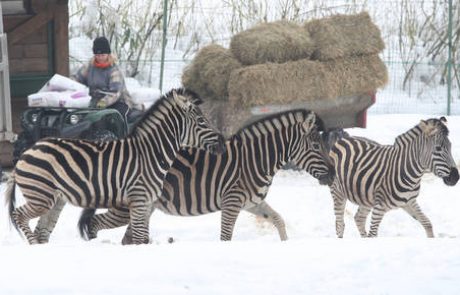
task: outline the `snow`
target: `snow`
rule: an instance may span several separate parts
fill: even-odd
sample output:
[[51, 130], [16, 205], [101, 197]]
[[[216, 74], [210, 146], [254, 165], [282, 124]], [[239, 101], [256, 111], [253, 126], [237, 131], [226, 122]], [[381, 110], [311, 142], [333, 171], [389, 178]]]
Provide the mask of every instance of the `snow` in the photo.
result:
[[[273, 226], [245, 212], [241, 213], [236, 225], [233, 242], [219, 242], [220, 214], [216, 213], [197, 217], [171, 217], [156, 211], [151, 218], [151, 244], [138, 246], [120, 246], [124, 228], [102, 232], [96, 240], [88, 242], [79, 239], [76, 227], [80, 209], [69, 206], [65, 208], [48, 245], [29, 246], [8, 223], [6, 207], [0, 207], [0, 294], [265, 294], [459, 294], [460, 256], [460, 202], [458, 186], [448, 187], [432, 174], [427, 174], [423, 180], [419, 200], [420, 206], [433, 223], [436, 239], [427, 239], [423, 227], [401, 210], [390, 211], [383, 220], [377, 239], [361, 239], [352, 219], [357, 206], [348, 203], [345, 218], [346, 226], [344, 239], [335, 238], [335, 219], [329, 190], [309, 175], [300, 172], [282, 171], [275, 177], [266, 201], [285, 218], [289, 240], [281, 243]], [[354, 135], [364, 136], [385, 144], [391, 144], [396, 136], [431, 116], [416, 114], [377, 115], [372, 113], [368, 118], [368, 128], [347, 130]], [[460, 162], [460, 116], [448, 116], [454, 159]], [[167, 243], [170, 237], [174, 237], [174, 244]], [[2, 184], [0, 194], [2, 199], [4, 188]]]

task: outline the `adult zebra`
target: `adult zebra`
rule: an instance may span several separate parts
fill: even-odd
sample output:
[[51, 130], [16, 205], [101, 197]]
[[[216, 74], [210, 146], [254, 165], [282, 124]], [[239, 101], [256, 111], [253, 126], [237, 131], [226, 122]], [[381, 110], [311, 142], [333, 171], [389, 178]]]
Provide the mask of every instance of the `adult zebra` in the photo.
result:
[[[30, 244], [48, 241], [38, 239], [37, 232], [32, 232], [28, 224], [30, 219], [41, 216], [49, 211], [59, 198], [75, 205], [86, 208], [109, 208], [115, 206], [127, 206], [130, 210], [129, 218], [133, 229], [133, 244], [148, 243], [149, 207], [160, 193], [164, 177], [179, 149], [184, 146], [202, 146], [207, 149], [220, 152], [223, 148], [223, 137], [212, 129], [197, 106], [201, 101], [195, 94], [184, 89], [170, 91], [152, 106], [127, 138], [108, 142], [94, 142], [86, 140], [49, 138], [39, 141], [22, 155], [16, 166], [8, 185], [6, 195], [11, 220], [17, 229], [23, 232]], [[26, 201], [25, 205], [15, 209], [14, 182], [20, 187]]]
[[[344, 210], [347, 199], [359, 206], [354, 218], [359, 231], [362, 237], [373, 237], [377, 236], [379, 225], [385, 213], [391, 209], [402, 208], [422, 224], [428, 237], [433, 237], [433, 231], [431, 221], [424, 215], [417, 202], [417, 197], [420, 191], [421, 179], [425, 172], [430, 171], [444, 180], [445, 185], [454, 186], [460, 177], [451, 153], [451, 144], [448, 138], [448, 129], [445, 124], [447, 120], [442, 116], [440, 119], [421, 120], [419, 124], [396, 138], [394, 145], [381, 145], [368, 139], [352, 137], [344, 137], [338, 140], [332, 147], [330, 154], [335, 167], [336, 177], [331, 187], [336, 219], [336, 232], [338, 237], [342, 238], [344, 231]], [[372, 209], [370, 230], [367, 235], [365, 225], [367, 217]]]
[[[222, 210], [221, 225], [221, 240], [230, 240], [238, 214], [242, 210], [267, 218], [275, 225], [282, 241], [287, 239], [285, 224], [281, 216], [267, 204], [265, 198], [274, 176], [279, 169], [289, 161], [298, 167], [309, 172], [323, 184], [332, 184], [333, 171], [319, 133], [320, 123], [313, 112], [302, 110], [294, 110], [273, 115], [253, 123], [241, 129], [226, 142], [226, 151], [218, 155], [213, 155], [206, 151], [193, 148], [182, 150], [174, 162], [165, 179], [162, 195], [154, 203], [154, 207], [168, 214], [182, 216], [195, 216]], [[94, 215], [95, 210], [85, 210], [79, 222], [80, 233], [90, 239], [95, 238], [98, 230], [125, 225], [129, 222], [129, 210], [125, 208], [111, 208], [107, 213]], [[130, 243], [132, 234], [129, 227], [123, 239], [123, 243]]]

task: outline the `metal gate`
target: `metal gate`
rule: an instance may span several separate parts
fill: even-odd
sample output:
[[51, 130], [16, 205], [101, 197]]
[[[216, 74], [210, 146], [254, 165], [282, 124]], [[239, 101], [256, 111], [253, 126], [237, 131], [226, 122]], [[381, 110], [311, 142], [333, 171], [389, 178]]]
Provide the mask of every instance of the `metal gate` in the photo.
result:
[[[3, 30], [3, 18], [0, 18], [0, 141], [6, 141], [4, 140], [13, 141], [15, 136], [12, 130], [11, 98], [10, 94], [9, 71], [8, 55], [7, 44], [7, 37]], [[0, 4], [0, 16], [2, 16], [2, 9]]]

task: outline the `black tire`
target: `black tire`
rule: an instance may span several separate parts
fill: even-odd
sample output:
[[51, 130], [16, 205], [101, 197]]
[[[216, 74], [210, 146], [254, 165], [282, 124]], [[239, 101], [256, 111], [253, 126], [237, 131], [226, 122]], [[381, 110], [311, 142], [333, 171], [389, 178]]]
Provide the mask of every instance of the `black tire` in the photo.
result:
[[108, 141], [117, 140], [118, 138], [112, 131], [108, 130], [104, 130], [98, 129], [99, 130], [92, 131], [91, 130], [85, 138], [86, 139], [87, 139], [95, 141]]
[[17, 140], [13, 143], [13, 165], [16, 165], [17, 162], [24, 151], [31, 147], [34, 143], [34, 142], [30, 133], [26, 132], [21, 132], [18, 136]]

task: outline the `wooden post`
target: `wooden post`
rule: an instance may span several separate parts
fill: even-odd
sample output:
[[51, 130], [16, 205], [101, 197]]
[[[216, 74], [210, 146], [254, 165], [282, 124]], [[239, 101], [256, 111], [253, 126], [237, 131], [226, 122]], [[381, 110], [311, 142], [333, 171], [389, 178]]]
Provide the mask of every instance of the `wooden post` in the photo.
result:
[[69, 76], [69, 46], [68, 25], [69, 21], [68, 2], [67, 0], [57, 1], [54, 11], [54, 18], [55, 42], [54, 46], [55, 50], [54, 58], [55, 70], [58, 74], [65, 76]]

